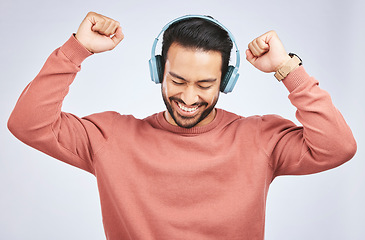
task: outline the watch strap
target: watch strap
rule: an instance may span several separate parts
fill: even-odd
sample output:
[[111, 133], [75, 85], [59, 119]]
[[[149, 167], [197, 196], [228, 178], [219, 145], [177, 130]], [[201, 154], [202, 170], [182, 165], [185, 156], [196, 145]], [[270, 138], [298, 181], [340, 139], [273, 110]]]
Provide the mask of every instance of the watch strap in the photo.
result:
[[277, 79], [278, 81], [282, 81], [292, 71], [299, 66], [302, 65], [302, 61], [301, 60], [296, 54], [291, 53], [288, 55], [292, 58], [283, 65], [274, 75]]

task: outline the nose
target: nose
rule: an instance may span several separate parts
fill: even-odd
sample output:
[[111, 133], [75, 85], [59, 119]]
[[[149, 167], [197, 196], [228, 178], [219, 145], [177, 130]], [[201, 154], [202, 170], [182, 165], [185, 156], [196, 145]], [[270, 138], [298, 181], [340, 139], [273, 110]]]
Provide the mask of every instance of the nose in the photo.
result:
[[197, 92], [194, 86], [186, 86], [186, 87], [182, 93], [181, 96], [181, 98], [187, 106], [192, 105], [198, 102], [199, 101], [199, 97]]

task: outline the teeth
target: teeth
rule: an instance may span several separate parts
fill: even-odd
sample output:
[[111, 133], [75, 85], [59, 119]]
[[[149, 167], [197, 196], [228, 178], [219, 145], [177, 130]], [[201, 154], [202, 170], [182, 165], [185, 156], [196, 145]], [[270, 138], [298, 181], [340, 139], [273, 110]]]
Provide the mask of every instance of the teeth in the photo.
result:
[[192, 112], [198, 109], [198, 106], [197, 106], [193, 108], [189, 108], [184, 106], [179, 102], [178, 101], [178, 106], [183, 110], [187, 112]]

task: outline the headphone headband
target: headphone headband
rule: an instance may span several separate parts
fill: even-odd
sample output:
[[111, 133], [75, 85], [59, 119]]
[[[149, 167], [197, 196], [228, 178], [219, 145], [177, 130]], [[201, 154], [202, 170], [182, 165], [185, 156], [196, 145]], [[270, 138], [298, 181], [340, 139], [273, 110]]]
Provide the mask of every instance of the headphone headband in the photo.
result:
[[240, 64], [240, 53], [234, 38], [233, 34], [223, 25], [216, 20], [210, 17], [203, 15], [186, 15], [177, 18], [171, 21], [165, 25], [155, 39], [152, 47], [151, 54], [151, 58], [149, 62], [150, 66], [151, 76], [152, 80], [156, 83], [160, 83], [159, 75], [155, 68], [160, 68], [159, 63], [161, 56], [157, 56], [155, 55], [157, 43], [161, 34], [174, 23], [178, 22], [185, 19], [194, 18], [199, 18], [204, 19], [213, 23], [217, 25], [223, 29], [227, 32], [234, 45], [236, 49], [236, 62], [235, 66], [229, 66], [228, 76], [224, 78], [223, 88], [220, 90], [225, 93], [231, 92], [237, 80], [239, 75], [238, 71]]

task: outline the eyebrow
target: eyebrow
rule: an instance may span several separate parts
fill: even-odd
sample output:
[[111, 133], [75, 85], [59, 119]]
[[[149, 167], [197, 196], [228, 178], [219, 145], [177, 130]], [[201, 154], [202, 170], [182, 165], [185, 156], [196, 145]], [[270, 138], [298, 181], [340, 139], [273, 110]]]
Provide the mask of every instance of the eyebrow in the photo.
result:
[[[177, 74], [170, 71], [169, 72], [169, 73], [172, 77], [177, 78], [184, 81], [188, 82], [189, 81], [184, 78], [185, 77], [180, 76]], [[218, 79], [214, 78], [207, 78], [209, 79], [203, 79], [196, 82], [202, 83], [205, 82], [214, 82]]]

